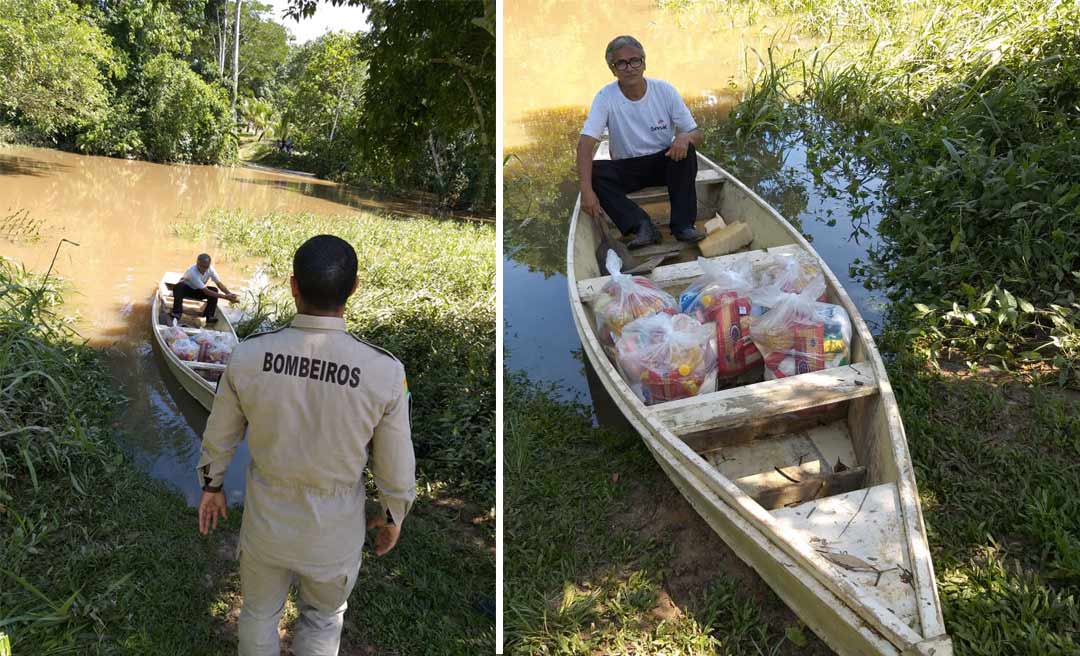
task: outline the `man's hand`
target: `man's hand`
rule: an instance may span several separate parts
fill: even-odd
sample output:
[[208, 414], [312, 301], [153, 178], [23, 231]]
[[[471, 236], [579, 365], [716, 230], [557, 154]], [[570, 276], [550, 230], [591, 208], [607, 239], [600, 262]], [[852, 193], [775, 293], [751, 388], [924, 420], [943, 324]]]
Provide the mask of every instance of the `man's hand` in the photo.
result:
[[210, 492], [204, 491], [199, 506], [199, 529], [201, 534], [206, 535], [211, 528], [216, 529], [218, 524], [218, 516], [227, 520], [227, 502], [224, 492]]
[[234, 293], [230, 293], [226, 295], [226, 299], [229, 301], [234, 303], [238, 301], [238, 295]]
[[368, 520], [367, 525], [367, 529], [377, 528], [378, 530], [374, 543], [376, 556], [382, 556], [389, 552], [397, 543], [400, 533], [400, 526], [389, 524], [384, 514], [381, 512]]
[[599, 218], [602, 211], [597, 195], [592, 189], [582, 190], [581, 197], [581, 209], [594, 218]]
[[666, 151], [665, 155], [674, 161], [681, 161], [687, 156], [688, 148], [691, 143], [690, 133], [679, 133], [675, 138], [670, 148]]

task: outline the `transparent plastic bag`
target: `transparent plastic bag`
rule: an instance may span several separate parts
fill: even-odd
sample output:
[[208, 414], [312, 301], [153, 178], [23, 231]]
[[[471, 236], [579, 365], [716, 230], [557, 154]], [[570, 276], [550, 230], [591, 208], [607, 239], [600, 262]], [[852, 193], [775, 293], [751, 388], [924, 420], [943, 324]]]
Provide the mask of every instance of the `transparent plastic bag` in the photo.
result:
[[763, 314], [752, 319], [750, 335], [764, 358], [766, 381], [849, 364], [852, 335], [851, 323], [846, 311], [840, 306], [816, 301], [820, 287], [812, 284], [801, 294], [787, 294], [776, 291], [765, 299], [771, 308]]
[[182, 360], [189, 361], [197, 361], [200, 349], [199, 345], [190, 338], [175, 340], [170, 346], [173, 353]]
[[820, 301], [825, 301], [825, 280], [823, 270], [814, 256], [801, 250], [796, 253], [769, 253], [763, 261], [759, 261], [754, 268], [754, 288], [776, 288], [785, 293], [799, 294], [812, 285], [820, 285], [822, 292], [814, 298]]
[[200, 346], [209, 344], [216, 340], [219, 333], [218, 331], [202, 330], [192, 336], [192, 339]]
[[647, 405], [694, 396], [715, 386], [716, 357], [711, 347], [712, 328], [687, 315], [655, 314], [632, 322], [624, 328], [616, 345], [617, 363], [626, 381], [637, 396]]
[[206, 362], [218, 364], [227, 364], [231, 355], [234, 345], [230, 339], [215, 338], [206, 346]]
[[187, 335], [184, 330], [177, 325], [177, 321], [173, 318], [173, 323], [162, 331], [162, 335], [167, 345], [171, 346], [176, 341], [182, 339], [186, 339]]
[[637, 319], [659, 313], [676, 314], [677, 306], [674, 297], [660, 289], [650, 279], [621, 273], [621, 259], [612, 251], [608, 251], [606, 263], [611, 278], [604, 286], [594, 304], [599, 336], [605, 345], [614, 345], [625, 326]]
[[751, 292], [753, 286], [751, 266], [746, 259], [738, 258], [734, 260], [715, 260], [699, 257], [698, 262], [704, 272], [680, 296], [680, 310], [703, 323], [715, 323], [716, 338], [717, 375], [720, 379], [735, 377], [745, 373], [761, 362], [762, 358], [749, 336], [749, 324], [752, 307]]

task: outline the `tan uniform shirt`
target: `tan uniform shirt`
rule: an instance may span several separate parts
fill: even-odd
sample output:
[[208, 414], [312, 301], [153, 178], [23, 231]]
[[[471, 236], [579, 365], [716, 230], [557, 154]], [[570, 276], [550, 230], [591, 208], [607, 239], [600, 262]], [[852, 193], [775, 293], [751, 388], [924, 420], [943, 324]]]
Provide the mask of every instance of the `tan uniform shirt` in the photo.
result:
[[239, 547], [267, 563], [282, 565], [329, 565], [358, 557], [365, 536], [364, 469], [369, 459], [382, 506], [400, 526], [415, 499], [415, 465], [410, 426], [410, 398], [402, 364], [390, 354], [348, 334], [344, 319], [300, 314], [288, 327], [250, 337], [237, 346], [221, 379], [203, 438], [198, 470], [201, 484], [220, 485], [237, 445], [247, 431], [251, 461], [247, 474], [245, 509]]

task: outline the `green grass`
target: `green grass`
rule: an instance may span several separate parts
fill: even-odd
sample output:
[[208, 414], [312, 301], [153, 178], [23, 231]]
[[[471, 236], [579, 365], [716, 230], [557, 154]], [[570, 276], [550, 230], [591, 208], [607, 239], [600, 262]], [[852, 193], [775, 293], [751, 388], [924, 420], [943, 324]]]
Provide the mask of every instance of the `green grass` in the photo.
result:
[[746, 578], [746, 569], [677, 494], [636, 435], [592, 428], [584, 407], [555, 401], [548, 391], [534, 387], [521, 374], [507, 374], [505, 385], [504, 474], [505, 487], [504, 544], [504, 624], [508, 654], [824, 654], [829, 653], [760, 581]]
[[268, 326], [289, 320], [294, 309], [287, 292], [294, 251], [308, 237], [327, 232], [344, 238], [357, 249], [360, 287], [347, 306], [346, 318], [351, 332], [391, 351], [404, 363], [413, 397], [414, 437], [423, 484], [444, 490], [445, 494], [463, 497], [486, 508], [494, 507], [494, 373], [495, 369], [494, 226], [420, 218], [410, 219], [368, 214], [326, 218], [311, 214], [276, 214], [256, 215], [246, 212], [219, 211], [178, 227], [178, 234], [191, 237], [213, 235], [227, 253], [261, 258], [275, 286], [260, 299], [248, 298], [248, 308]]
[[989, 380], [987, 375], [932, 374], [917, 360], [904, 358], [891, 371], [916, 469], [947, 627], [960, 654], [1063, 654], [1080, 652], [1080, 468], [1080, 416], [1074, 394], [1026, 384], [1004, 376]]
[[113, 389], [100, 354], [71, 342], [71, 332], [50, 312], [60, 296], [55, 286], [4, 261], [0, 261], [0, 446], [0, 627], [9, 634], [14, 654], [197, 653], [212, 646], [209, 609], [218, 591], [217, 582], [207, 578], [208, 563], [219, 539], [201, 540], [194, 529], [195, 516], [180, 497], [136, 471], [109, 435], [113, 413], [122, 400]]

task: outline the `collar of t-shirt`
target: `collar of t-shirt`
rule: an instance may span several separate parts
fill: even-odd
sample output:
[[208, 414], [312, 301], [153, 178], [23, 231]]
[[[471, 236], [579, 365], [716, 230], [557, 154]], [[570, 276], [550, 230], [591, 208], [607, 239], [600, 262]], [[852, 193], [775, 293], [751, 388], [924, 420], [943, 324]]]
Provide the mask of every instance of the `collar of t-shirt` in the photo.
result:
[[296, 328], [303, 328], [329, 330], [346, 330], [346, 323], [344, 318], [340, 317], [333, 317], [304, 314], [296, 314], [290, 325]]

